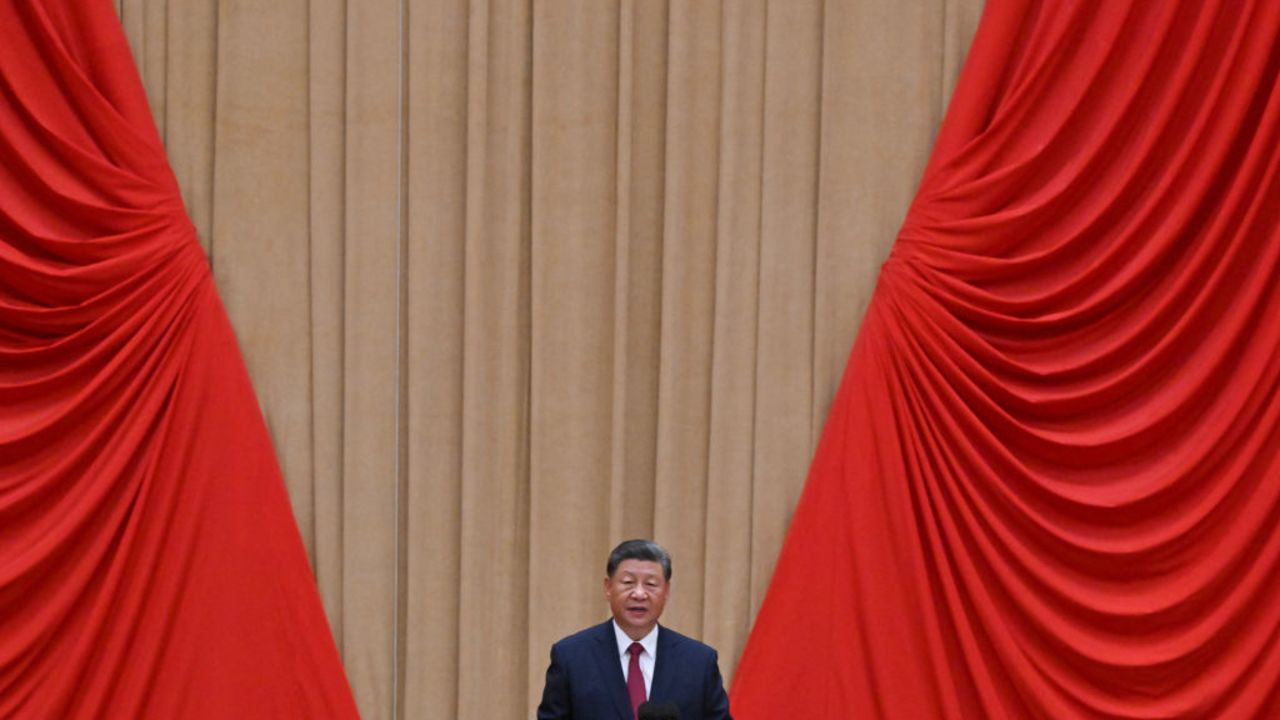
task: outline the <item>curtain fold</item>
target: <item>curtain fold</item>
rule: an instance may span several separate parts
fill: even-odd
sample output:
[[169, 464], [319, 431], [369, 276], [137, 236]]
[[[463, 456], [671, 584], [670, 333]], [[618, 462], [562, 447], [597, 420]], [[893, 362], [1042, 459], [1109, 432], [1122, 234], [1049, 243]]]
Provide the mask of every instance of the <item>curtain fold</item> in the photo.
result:
[[1274, 717], [1280, 706], [1280, 257], [1280, 6], [1266, 2], [1082, 2], [990, 1], [919, 191], [877, 283], [765, 601], [738, 669], [732, 697], [736, 717], [1067, 718]]
[[109, 2], [5, 2], [0, 11], [0, 206], [0, 717], [354, 717], [356, 713], [248, 375], [163, 150], [115, 10]]

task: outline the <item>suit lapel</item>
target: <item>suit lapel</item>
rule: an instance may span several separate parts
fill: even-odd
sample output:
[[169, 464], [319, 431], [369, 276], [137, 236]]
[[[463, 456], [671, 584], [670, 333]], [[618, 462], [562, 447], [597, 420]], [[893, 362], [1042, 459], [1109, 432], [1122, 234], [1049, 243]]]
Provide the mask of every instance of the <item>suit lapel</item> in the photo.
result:
[[595, 636], [594, 651], [596, 655], [594, 664], [602, 674], [602, 686], [607, 688], [620, 720], [633, 720], [629, 697], [627, 693], [626, 681], [622, 671], [620, 656], [617, 649], [617, 644], [611, 620], [599, 625]]
[[659, 626], [657, 649], [655, 660], [654, 675], [651, 686], [650, 698], [658, 702], [668, 701], [674, 695], [672, 685], [675, 681], [675, 673], [679, 664], [677, 656], [679, 643], [676, 635], [665, 627]]

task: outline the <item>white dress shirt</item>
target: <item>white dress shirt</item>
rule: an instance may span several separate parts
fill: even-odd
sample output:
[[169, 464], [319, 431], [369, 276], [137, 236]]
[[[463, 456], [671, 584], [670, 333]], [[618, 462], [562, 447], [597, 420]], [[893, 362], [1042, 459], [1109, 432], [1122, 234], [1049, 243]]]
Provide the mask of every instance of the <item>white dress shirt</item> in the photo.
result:
[[[646, 698], [650, 698], [653, 673], [656, 661], [657, 639], [659, 628], [655, 623], [654, 628], [644, 637], [638, 641], [644, 647], [639, 657], [639, 664], [644, 680], [646, 692]], [[630, 656], [629, 649], [634, 641], [619, 627], [615, 619], [613, 623], [624, 680], [628, 679], [628, 674], [630, 663]]]

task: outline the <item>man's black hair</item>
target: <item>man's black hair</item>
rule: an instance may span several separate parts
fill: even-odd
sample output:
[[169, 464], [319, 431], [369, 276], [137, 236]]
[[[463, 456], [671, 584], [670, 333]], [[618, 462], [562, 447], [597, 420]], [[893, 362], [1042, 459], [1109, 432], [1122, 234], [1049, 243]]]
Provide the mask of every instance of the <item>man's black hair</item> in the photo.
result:
[[645, 539], [632, 539], [620, 543], [609, 555], [606, 569], [608, 577], [612, 577], [621, 562], [627, 559], [657, 562], [662, 566], [664, 577], [668, 582], [671, 578], [672, 570], [670, 557], [666, 550], [655, 542]]

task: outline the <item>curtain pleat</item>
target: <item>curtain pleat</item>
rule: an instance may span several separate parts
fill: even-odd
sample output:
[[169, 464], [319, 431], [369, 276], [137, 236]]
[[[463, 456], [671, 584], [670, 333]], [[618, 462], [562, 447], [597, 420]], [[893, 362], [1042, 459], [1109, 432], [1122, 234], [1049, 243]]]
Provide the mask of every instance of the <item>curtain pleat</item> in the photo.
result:
[[[294, 503], [301, 527], [308, 526], [303, 518], [309, 515], [312, 532], [308, 545], [321, 595], [340, 648], [344, 634], [343, 557], [343, 467], [345, 452], [343, 438], [345, 298], [343, 266], [345, 245], [345, 150], [346, 54], [346, 0], [309, 0], [306, 15], [294, 15], [293, 20], [308, 27], [307, 76], [294, 80], [307, 85], [307, 166], [273, 167], [275, 171], [306, 179], [308, 195], [307, 214], [298, 222], [304, 222], [309, 236], [306, 323], [310, 331], [310, 356], [304, 366], [310, 373], [310, 393], [302, 403], [309, 412], [311, 436], [301, 447], [310, 451], [312, 475], [298, 480], [311, 485], [311, 507]], [[216, 236], [210, 231], [209, 241], [212, 246]], [[271, 373], [287, 373], [284, 368]]]
[[405, 550], [403, 646], [403, 715], [417, 710], [424, 716], [459, 717], [459, 693], [461, 529], [464, 395], [464, 348], [468, 206], [468, 34], [457, 29], [468, 26], [468, 2], [450, 2], [415, 8], [408, 18], [408, 34], [423, 41], [409, 44], [407, 90], [406, 292], [407, 400], [407, 485], [404, 497], [407, 520], [401, 531]]

